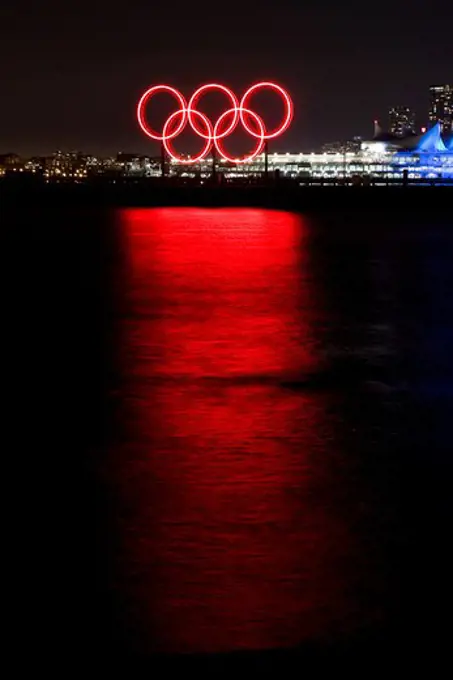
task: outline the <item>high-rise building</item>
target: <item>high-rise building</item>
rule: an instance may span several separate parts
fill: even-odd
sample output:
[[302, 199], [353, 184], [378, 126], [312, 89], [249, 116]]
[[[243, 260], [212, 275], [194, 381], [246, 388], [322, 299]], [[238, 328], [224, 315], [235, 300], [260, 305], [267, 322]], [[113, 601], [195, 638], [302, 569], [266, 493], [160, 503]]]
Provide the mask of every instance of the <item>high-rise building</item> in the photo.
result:
[[430, 95], [431, 99], [430, 104], [429, 119], [431, 127], [432, 126], [439, 122], [443, 133], [447, 135], [453, 131], [453, 85], [447, 85], [430, 86]]
[[411, 134], [415, 134], [415, 114], [409, 107], [403, 106], [396, 106], [389, 109], [390, 132], [398, 136], [403, 137]]

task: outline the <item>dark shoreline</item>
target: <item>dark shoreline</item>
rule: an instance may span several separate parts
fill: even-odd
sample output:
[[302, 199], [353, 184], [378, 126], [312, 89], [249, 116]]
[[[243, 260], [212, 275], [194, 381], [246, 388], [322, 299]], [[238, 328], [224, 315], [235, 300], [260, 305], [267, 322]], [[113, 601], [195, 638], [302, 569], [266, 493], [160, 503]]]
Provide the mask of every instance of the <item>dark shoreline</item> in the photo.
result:
[[291, 183], [260, 185], [232, 185], [222, 186], [168, 183], [159, 181], [127, 182], [89, 182], [81, 184], [44, 184], [40, 182], [2, 180], [0, 184], [0, 206], [23, 207], [24, 202], [30, 207], [41, 204], [48, 205], [67, 204], [106, 207], [168, 207], [172, 206], [195, 207], [258, 207], [319, 213], [336, 213], [340, 211], [365, 212], [369, 214], [386, 212], [451, 214], [452, 208], [453, 186], [301, 186]]

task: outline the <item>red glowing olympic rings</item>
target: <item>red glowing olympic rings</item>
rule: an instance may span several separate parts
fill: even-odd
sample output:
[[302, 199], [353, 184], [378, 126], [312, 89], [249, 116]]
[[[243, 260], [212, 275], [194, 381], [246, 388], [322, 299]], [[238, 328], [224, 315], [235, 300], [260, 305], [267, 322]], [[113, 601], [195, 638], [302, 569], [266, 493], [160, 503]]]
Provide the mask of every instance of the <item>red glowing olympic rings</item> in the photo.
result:
[[[291, 123], [294, 111], [292, 99], [286, 90], [278, 84], [265, 81], [251, 86], [245, 93], [240, 101], [230, 89], [222, 84], [212, 83], [203, 85], [195, 91], [188, 102], [178, 90], [168, 85], [157, 85], [150, 88], [142, 95], [137, 107], [137, 117], [140, 128], [149, 138], [162, 142], [165, 150], [172, 159], [180, 163], [191, 164], [199, 162], [208, 155], [214, 146], [218, 153], [223, 159], [232, 163], [244, 163], [252, 160], [263, 151], [266, 141], [277, 137], [287, 130]], [[261, 117], [251, 109], [249, 103], [252, 97], [261, 89], [270, 89], [280, 96], [286, 108], [281, 124], [269, 132]], [[159, 92], [167, 92], [177, 100], [179, 108], [167, 118], [160, 135], [148, 125], [145, 114], [147, 105], [152, 97]], [[223, 140], [236, 129], [240, 122], [246, 131], [257, 140], [255, 147], [251, 153], [241, 158], [233, 158], [224, 151]], [[200, 153], [196, 157], [185, 158], [175, 153], [171, 141], [181, 133], [188, 125], [205, 143]], [[197, 108], [200, 100], [208, 91], [217, 91], [225, 94], [231, 106], [213, 124], [207, 116]]]

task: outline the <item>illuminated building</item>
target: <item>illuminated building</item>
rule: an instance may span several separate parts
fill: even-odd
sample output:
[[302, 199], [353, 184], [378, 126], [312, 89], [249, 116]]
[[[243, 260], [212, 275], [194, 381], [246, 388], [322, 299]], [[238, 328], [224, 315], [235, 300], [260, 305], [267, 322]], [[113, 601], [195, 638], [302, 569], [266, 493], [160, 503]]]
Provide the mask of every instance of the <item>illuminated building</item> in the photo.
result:
[[431, 98], [429, 116], [430, 124], [434, 125], [438, 122], [440, 123], [441, 129], [445, 135], [451, 134], [453, 131], [453, 85], [430, 86], [430, 97]]
[[13, 153], [8, 153], [0, 155], [0, 165], [5, 168], [10, 168], [19, 167], [22, 162], [20, 158], [17, 154]]
[[77, 152], [70, 152], [66, 153], [58, 151], [51, 156], [44, 159], [44, 176], [62, 181], [69, 179], [80, 180], [87, 176], [87, 165], [85, 156]]
[[[384, 134], [380, 134], [381, 140], [374, 140], [363, 142], [359, 151], [342, 153], [271, 153], [268, 157], [269, 172], [288, 178], [306, 180], [313, 178], [317, 180], [335, 181], [350, 178], [369, 178], [375, 181], [423, 179], [434, 180], [453, 180], [453, 144], [450, 139], [445, 143], [440, 134], [440, 125], [438, 124], [422, 135], [399, 140], [390, 134], [390, 142], [381, 141]], [[265, 169], [265, 155], [261, 154], [247, 163], [240, 166], [235, 166], [223, 160], [218, 164], [218, 171], [228, 179], [262, 176]], [[212, 159], [206, 159], [191, 168], [172, 160], [169, 172], [170, 176], [209, 178], [212, 172]]]
[[121, 152], [117, 156], [116, 162], [117, 164], [117, 169], [123, 174], [127, 176], [144, 177], [158, 176], [161, 174], [160, 165], [160, 160], [158, 161], [154, 160], [148, 156], [143, 156], [135, 154], [129, 154]]
[[415, 114], [409, 107], [403, 106], [395, 106], [390, 109], [389, 112], [390, 132], [399, 137], [403, 137], [409, 134], [415, 134]]
[[357, 136], [352, 139], [353, 140], [331, 142], [324, 144], [321, 148], [321, 152], [326, 153], [342, 153], [355, 152], [360, 150], [362, 138]]
[[8, 153], [0, 155], [0, 175], [2, 176], [9, 173], [24, 172], [24, 162], [17, 154], [13, 153]]
[[[260, 181], [267, 170], [270, 177], [278, 177], [307, 182], [366, 182], [380, 183], [419, 180], [425, 180], [438, 182], [453, 181], [453, 135], [442, 136], [439, 122], [423, 134], [402, 137], [383, 131], [376, 122], [374, 138], [362, 142], [352, 150], [336, 151], [320, 153], [267, 153], [262, 153], [244, 163], [233, 163], [224, 158], [215, 157], [217, 177], [227, 180]], [[94, 176], [101, 176], [108, 180], [116, 181], [122, 178], [136, 180], [162, 176], [161, 156], [155, 157], [121, 153], [114, 157], [101, 158], [97, 156], [58, 152], [48, 157], [34, 157], [24, 161], [14, 154], [0, 156], [0, 176], [19, 173], [43, 175], [47, 182], [81, 182]], [[212, 153], [197, 163], [184, 163], [169, 157], [166, 166], [166, 175], [170, 178], [191, 178], [203, 181], [213, 176], [213, 157]]]

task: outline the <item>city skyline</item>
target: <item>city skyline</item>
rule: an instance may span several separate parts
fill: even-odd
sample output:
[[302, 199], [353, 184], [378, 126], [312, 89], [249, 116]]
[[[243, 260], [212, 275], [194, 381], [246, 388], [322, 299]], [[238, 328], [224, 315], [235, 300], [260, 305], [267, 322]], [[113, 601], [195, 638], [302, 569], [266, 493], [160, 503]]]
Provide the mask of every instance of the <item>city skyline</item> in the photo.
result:
[[[451, 133], [451, 119], [453, 86], [446, 84], [441, 85], [429, 86], [428, 90], [430, 97], [428, 108], [423, 115], [406, 106], [398, 105], [389, 107], [385, 114], [374, 120], [374, 126], [399, 137], [412, 134], [419, 135], [439, 121], [445, 137], [449, 137]], [[159, 144], [154, 142], [154, 153], [147, 149], [111, 149], [102, 153], [83, 147], [76, 149], [63, 144], [56, 148], [33, 153], [18, 153], [16, 149], [8, 148], [0, 148], [0, 156], [16, 155], [26, 158], [44, 158], [63, 152], [67, 154], [80, 154], [84, 156], [95, 156], [107, 158], [114, 158], [118, 155], [126, 153], [137, 156], [160, 157]], [[356, 134], [348, 139], [339, 139], [335, 140], [332, 134], [329, 138], [326, 131], [326, 138], [316, 147], [292, 149], [291, 152], [334, 151], [339, 147], [354, 150], [361, 141], [373, 138], [373, 134], [363, 135]], [[433, 93], [440, 93], [440, 105], [433, 97]], [[444, 122], [445, 112], [447, 124]], [[279, 153], [287, 150], [279, 149]]]
[[282, 0], [277, 14], [274, 3], [261, 2], [258, 17], [255, 4], [231, 2], [223, 20], [212, 20], [212, 5], [200, 1], [195, 8], [151, 7], [149, 2], [130, 2], [127, 9], [114, 3], [81, 1], [73, 8], [51, 0], [44, 0], [38, 7], [29, 0], [19, 0], [0, 9], [0, 78], [2, 82], [2, 100], [0, 110], [0, 150], [31, 154], [46, 153], [57, 148], [87, 149], [99, 154], [131, 149], [144, 153], [155, 153], [134, 124], [134, 106], [140, 92], [154, 82], [169, 81], [186, 92], [205, 80], [220, 80], [239, 90], [247, 83], [267, 78], [279, 81], [294, 95], [296, 115], [293, 126], [277, 150], [317, 147], [333, 138], [346, 139], [371, 133], [373, 119], [382, 117], [391, 105], [403, 103], [416, 111], [423, 125], [422, 113], [428, 111], [430, 85], [451, 82], [452, 47], [448, 16], [451, 4], [436, 0], [428, 9], [419, 1], [394, 6], [384, 0], [370, 18], [357, 1], [341, 5], [327, 2], [320, 8]]
[[5, 175], [7, 179], [29, 179], [33, 176], [39, 183], [88, 183], [99, 180], [110, 183], [149, 180], [153, 178], [201, 182], [222, 177], [225, 181], [269, 177], [268, 170], [275, 179], [280, 177], [288, 179], [332, 181], [349, 179], [354, 182], [361, 181], [392, 181], [401, 182], [422, 180], [435, 181], [448, 181], [453, 179], [453, 137], [446, 139], [441, 136], [440, 122], [421, 135], [402, 136], [377, 131], [377, 135], [373, 140], [365, 141], [355, 140], [353, 145], [332, 145], [321, 153], [262, 153], [238, 162], [228, 157], [210, 153], [183, 159], [166, 154], [154, 158], [135, 154], [118, 154], [116, 158], [102, 158], [80, 153], [67, 153], [57, 152], [50, 156], [25, 160], [13, 154], [5, 156], [0, 155], [0, 178]]

